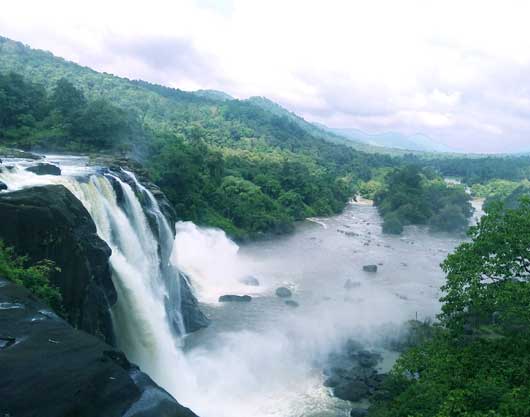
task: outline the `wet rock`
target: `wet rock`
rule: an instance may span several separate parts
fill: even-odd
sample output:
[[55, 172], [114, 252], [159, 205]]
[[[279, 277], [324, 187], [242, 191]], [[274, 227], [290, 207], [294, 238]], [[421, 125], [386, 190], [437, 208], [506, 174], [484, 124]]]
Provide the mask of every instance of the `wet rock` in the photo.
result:
[[370, 395], [370, 389], [364, 382], [360, 381], [352, 381], [348, 383], [343, 383], [333, 388], [333, 395], [338, 398], [343, 400], [348, 401], [356, 402], [366, 398]]
[[38, 175], [51, 175], [60, 176], [61, 174], [61, 169], [57, 166], [52, 164], [46, 163], [38, 163], [37, 165], [26, 168], [27, 171], [34, 173]]
[[54, 315], [38, 322], [31, 319], [48, 308], [25, 289], [0, 278], [4, 284], [0, 288], [0, 302], [11, 303], [23, 303], [25, 309], [0, 310], [0, 344], [5, 343], [0, 350], [0, 399], [0, 416], [55, 417], [61, 416], [96, 417], [102, 416], [109, 417], [197, 417], [194, 413], [181, 405], [164, 390], [157, 385], [135, 365], [129, 362], [123, 353], [114, 349], [99, 339], [84, 332], [73, 329], [68, 323]]
[[363, 271], [371, 273], [376, 273], [378, 269], [378, 266], [376, 265], [371, 264], [369, 265], [364, 265], [363, 267]]
[[57, 286], [61, 292], [64, 309], [69, 322], [75, 327], [102, 338], [110, 344], [114, 342], [110, 307], [117, 301], [117, 295], [112, 279], [109, 264], [111, 250], [105, 242], [98, 237], [96, 227], [90, 215], [79, 200], [62, 185], [49, 185], [0, 194], [0, 239], [20, 253], [27, 255], [31, 263], [47, 259], [54, 261], [56, 266], [50, 278], [53, 285]]
[[285, 287], [278, 287], [275, 292], [278, 297], [283, 298], [287, 298], [292, 296], [292, 291]]
[[372, 368], [376, 366], [380, 359], [380, 355], [376, 353], [370, 352], [365, 350], [361, 350], [363, 351], [358, 352], [357, 357], [360, 366], [361, 366], [365, 368]]
[[229, 294], [227, 295], [223, 295], [219, 297], [219, 302], [250, 302], [252, 299], [252, 297], [248, 295], [242, 295], [244, 296], [236, 295]]
[[363, 408], [353, 408], [350, 413], [350, 417], [364, 417], [368, 416], [368, 410]]
[[8, 188], [6, 184], [4, 182], [0, 181], [0, 191], [7, 190]]
[[245, 285], [250, 286], [258, 286], [260, 285], [259, 281], [255, 276], [249, 275], [244, 277], [239, 281]]
[[297, 307], [299, 307], [299, 303], [293, 300], [286, 300], [284, 303], [288, 306], [296, 308]]
[[344, 288], [348, 290], [360, 287], [361, 285], [361, 283], [357, 281], [352, 281], [351, 279], [347, 279], [344, 285]]
[[[210, 321], [201, 310], [197, 299], [193, 293], [191, 282], [187, 276], [181, 272], [180, 286], [181, 296], [181, 312], [184, 325], [186, 332], [194, 332], [209, 325]], [[174, 328], [177, 323], [174, 323]]]

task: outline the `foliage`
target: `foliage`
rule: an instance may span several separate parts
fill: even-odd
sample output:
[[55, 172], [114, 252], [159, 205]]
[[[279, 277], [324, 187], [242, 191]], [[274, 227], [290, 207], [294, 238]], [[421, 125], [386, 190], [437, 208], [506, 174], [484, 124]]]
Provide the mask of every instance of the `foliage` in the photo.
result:
[[[489, 320], [493, 313], [497, 312], [503, 320], [507, 320], [512, 324], [519, 320], [526, 323], [530, 322], [530, 312], [527, 307], [530, 302], [530, 289], [528, 283], [530, 276], [530, 199], [523, 199], [518, 209], [507, 209], [500, 203], [493, 204], [486, 209], [486, 213], [477, 226], [470, 228], [469, 232], [472, 242], [462, 244], [455, 253], [448, 256], [442, 267], [447, 274], [447, 282], [443, 289], [446, 294], [442, 299], [444, 303], [441, 318], [451, 328], [467, 325], [476, 325]], [[472, 323], [468, 323], [470, 318], [474, 319]], [[518, 330], [530, 330], [522, 328]]]
[[383, 218], [383, 232], [388, 233], [401, 234], [404, 225], [419, 225], [428, 224], [432, 230], [441, 231], [457, 231], [465, 229], [468, 224], [468, 219], [472, 214], [472, 209], [469, 197], [462, 186], [452, 186], [447, 184], [431, 171], [420, 168], [414, 165], [410, 165], [395, 169], [386, 175], [382, 189], [374, 195], [374, 202]]
[[486, 214], [469, 232], [471, 241], [463, 243], [445, 261], [442, 266], [447, 275], [439, 324], [433, 327], [431, 336], [419, 342], [402, 355], [368, 413], [373, 417], [528, 417], [530, 408], [530, 313], [528, 309], [530, 302], [530, 199], [523, 199], [517, 209], [508, 209], [498, 202], [487, 209]]
[[[234, 237], [242, 238], [270, 232], [277, 233], [291, 230], [294, 221], [313, 215], [329, 215], [339, 212], [356, 191], [356, 184], [370, 180], [374, 170], [395, 166], [397, 161], [387, 156], [364, 154], [340, 143], [329, 142], [332, 135], [265, 99], [235, 100], [221, 93], [201, 92], [196, 94], [140, 81], [134, 81], [96, 72], [4, 38], [0, 38], [0, 74], [17, 79], [22, 86], [22, 96], [38, 96], [42, 99], [27, 101], [25, 108], [8, 110], [17, 123], [0, 127], [0, 140], [25, 149], [57, 150], [75, 152], [127, 153], [142, 161], [155, 181], [168, 196], [182, 219], [223, 228]], [[29, 104], [43, 103], [44, 111], [38, 106], [26, 111]]]
[[474, 197], [490, 199], [491, 198], [497, 198], [504, 199], [514, 191], [520, 184], [519, 182], [499, 179], [494, 179], [484, 183], [476, 183], [471, 186], [471, 192]]
[[4, 75], [0, 74], [0, 139], [6, 143], [28, 148], [36, 146], [51, 149], [60, 149], [82, 151], [101, 149], [118, 149], [128, 135], [132, 134], [134, 122], [128, 120], [125, 112], [104, 99], [86, 100], [83, 93], [67, 80], [59, 79], [52, 93], [47, 93], [42, 86], [26, 80], [16, 73], [8, 73]]
[[405, 155], [405, 161], [410, 164], [414, 164], [434, 169], [444, 176], [461, 178], [462, 182], [471, 186], [475, 184], [483, 184], [495, 179], [501, 179], [511, 181], [518, 181], [530, 178], [530, 156], [477, 156], [473, 157], [465, 156], [442, 157], [440, 156], [425, 158], [421, 158], [415, 155]]
[[13, 249], [5, 246], [0, 240], [0, 276], [25, 287], [31, 292], [51, 306], [58, 313], [62, 313], [62, 298], [59, 289], [54, 286], [50, 283], [50, 276], [54, 268], [54, 263], [48, 260], [44, 260], [33, 265], [29, 265], [27, 257], [20, 257], [15, 254]]

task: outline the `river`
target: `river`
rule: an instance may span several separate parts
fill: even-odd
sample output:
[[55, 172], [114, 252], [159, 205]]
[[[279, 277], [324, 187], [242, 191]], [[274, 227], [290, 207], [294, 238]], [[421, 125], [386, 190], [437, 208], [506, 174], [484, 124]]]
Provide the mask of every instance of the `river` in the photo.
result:
[[[434, 234], [421, 227], [407, 227], [402, 236], [382, 235], [378, 212], [368, 201], [352, 202], [340, 215], [323, 219], [314, 219], [299, 223], [292, 234], [237, 246], [220, 230], [201, 228], [189, 222], [176, 223], [176, 235], [171, 252], [171, 262], [189, 276], [202, 308], [211, 320], [210, 326], [180, 339], [171, 332], [164, 306], [164, 284], [160, 276], [169, 281], [172, 277], [157, 270], [156, 245], [146, 225], [145, 215], [129, 186], [120, 183], [130, 201], [129, 211], [119, 208], [109, 179], [103, 176], [83, 158], [48, 156], [47, 160], [61, 166], [64, 175], [59, 177], [35, 175], [24, 170], [32, 161], [3, 161], [16, 167], [0, 171], [0, 179], [7, 183], [10, 191], [37, 185], [61, 184], [70, 189], [86, 206], [98, 226], [98, 233], [113, 249], [111, 260], [115, 284], [121, 292], [113, 311], [119, 346], [160, 384], [181, 402], [202, 417], [325, 417], [348, 416], [352, 404], [334, 398], [324, 386], [322, 369], [329, 355], [340, 350], [350, 338], [379, 353], [385, 358], [379, 366], [382, 371], [390, 369], [398, 354], [385, 349], [388, 339], [397, 337], [407, 320], [433, 318], [439, 310], [440, 287], [444, 278], [439, 263], [466, 237], [441, 233]], [[253, 301], [246, 303], [218, 303], [218, 297], [225, 294], [250, 295]], [[279, 286], [290, 288], [297, 306], [288, 305], [274, 293]], [[259, 282], [259, 286], [244, 285], [240, 280], [253, 275]], [[377, 273], [364, 272], [362, 266], [369, 264], [378, 265]], [[477, 216], [481, 215], [480, 202], [475, 202]], [[159, 280], [147, 281], [158, 275]]]
[[[439, 310], [440, 287], [444, 277], [439, 265], [465, 236], [440, 233], [433, 234], [420, 227], [408, 227], [402, 236], [382, 235], [381, 220], [375, 207], [365, 201], [351, 204], [338, 216], [299, 223], [294, 234], [242, 245], [240, 249], [220, 231], [200, 229], [190, 223], [178, 224], [174, 250], [180, 267], [192, 276], [204, 309], [212, 320], [210, 327], [186, 337], [185, 350], [201, 391], [198, 395], [191, 393], [182, 396], [201, 416], [241, 417], [246, 416], [317, 417], [348, 416], [352, 405], [333, 398], [323, 384], [321, 367], [329, 353], [340, 350], [348, 338], [352, 338], [384, 354], [383, 370], [388, 370], [397, 355], [382, 348], [387, 338], [397, 336], [404, 321], [417, 318], [421, 320], [434, 317]], [[249, 303], [216, 303], [217, 298], [224, 294], [250, 294], [254, 299]], [[292, 308], [275, 295], [275, 289], [280, 286], [289, 287], [299, 308]], [[238, 279], [247, 275], [255, 276], [260, 282], [259, 288], [241, 285]], [[377, 274], [363, 272], [362, 265], [378, 264]], [[349, 279], [355, 288], [346, 289], [345, 284]]]

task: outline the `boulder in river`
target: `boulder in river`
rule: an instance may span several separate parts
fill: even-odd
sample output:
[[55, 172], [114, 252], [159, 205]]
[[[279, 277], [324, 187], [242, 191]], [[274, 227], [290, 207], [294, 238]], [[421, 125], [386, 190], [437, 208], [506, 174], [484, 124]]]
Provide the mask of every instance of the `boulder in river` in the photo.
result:
[[299, 307], [299, 303], [293, 300], [287, 300], [284, 302], [287, 306], [294, 307]]
[[368, 410], [364, 408], [353, 408], [350, 413], [350, 417], [364, 417], [368, 416]]
[[375, 367], [381, 358], [379, 354], [365, 350], [362, 350], [358, 352], [357, 356], [360, 367], [361, 366], [365, 368], [371, 368]]
[[197, 417], [192, 411], [182, 406], [169, 394], [157, 385], [135, 365], [129, 362], [125, 355], [97, 338], [84, 332], [73, 329], [69, 324], [50, 311], [48, 307], [24, 288], [0, 278], [0, 305], [17, 305], [17, 308], [0, 309], [0, 407], [0, 416], [25, 416], [54, 417], [61, 416], [104, 417]]
[[370, 395], [370, 390], [368, 386], [364, 382], [357, 380], [352, 381], [346, 381], [337, 386], [333, 388], [333, 392], [334, 396], [338, 398], [343, 400], [355, 402], [360, 401], [366, 398]]
[[52, 164], [46, 163], [38, 163], [37, 165], [31, 166], [25, 169], [28, 171], [34, 173], [38, 175], [51, 175], [60, 176], [61, 174], [61, 169], [57, 166]]
[[278, 287], [275, 292], [278, 297], [283, 298], [288, 298], [292, 296], [292, 291], [285, 287]]
[[8, 188], [6, 184], [4, 182], [0, 181], [0, 191], [7, 190]]
[[357, 281], [352, 281], [351, 279], [347, 279], [344, 285], [344, 288], [348, 290], [355, 288], [357, 288], [361, 286], [361, 283]]
[[[185, 329], [188, 333], [196, 331], [209, 325], [210, 321], [200, 309], [199, 303], [192, 290], [191, 282], [187, 276], [181, 272], [180, 286], [181, 300], [180, 310], [184, 324]], [[178, 324], [179, 323], [174, 323], [174, 329]]]
[[371, 273], [376, 273], [378, 269], [378, 266], [373, 264], [369, 264], [371, 265], [364, 265], [363, 267], [363, 271]]
[[252, 297], [248, 295], [237, 295], [227, 294], [229, 295], [224, 295], [220, 296], [218, 301], [221, 302], [250, 302], [252, 299]]
[[240, 279], [240, 282], [245, 285], [250, 286], [259, 286], [260, 284], [259, 280], [254, 276], [250, 275], [249, 275]]

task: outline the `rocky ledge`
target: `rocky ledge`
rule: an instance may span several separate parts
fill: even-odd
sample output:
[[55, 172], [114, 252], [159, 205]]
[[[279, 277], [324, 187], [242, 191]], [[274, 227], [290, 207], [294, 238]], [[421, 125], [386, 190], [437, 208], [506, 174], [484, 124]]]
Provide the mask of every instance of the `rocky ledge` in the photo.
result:
[[112, 323], [109, 308], [117, 301], [117, 295], [113, 284], [108, 260], [112, 250], [98, 237], [95, 224], [87, 211], [79, 200], [62, 185], [49, 185], [0, 194], [0, 238], [9, 246], [13, 246], [19, 255], [27, 255], [32, 263], [47, 259], [55, 262], [56, 267], [50, 281], [60, 289], [67, 319], [75, 327], [97, 336], [112, 344], [113, 340]]
[[[341, 353], [334, 353], [329, 356], [324, 372], [325, 378], [324, 385], [330, 388], [334, 396], [343, 400], [350, 401], [355, 403], [370, 399], [379, 390], [388, 375], [378, 372], [377, 365], [382, 359], [381, 355], [375, 352], [364, 349], [361, 345], [350, 339]], [[360, 416], [365, 415], [366, 409], [362, 407], [358, 407], [352, 410], [352, 416]]]
[[182, 406], [137, 367], [129, 362], [123, 353], [114, 349], [109, 345], [86, 333], [76, 330], [49, 310], [46, 306], [25, 289], [0, 278], [0, 376], [0, 415], [18, 417], [100, 417], [197, 417], [193, 412]]

